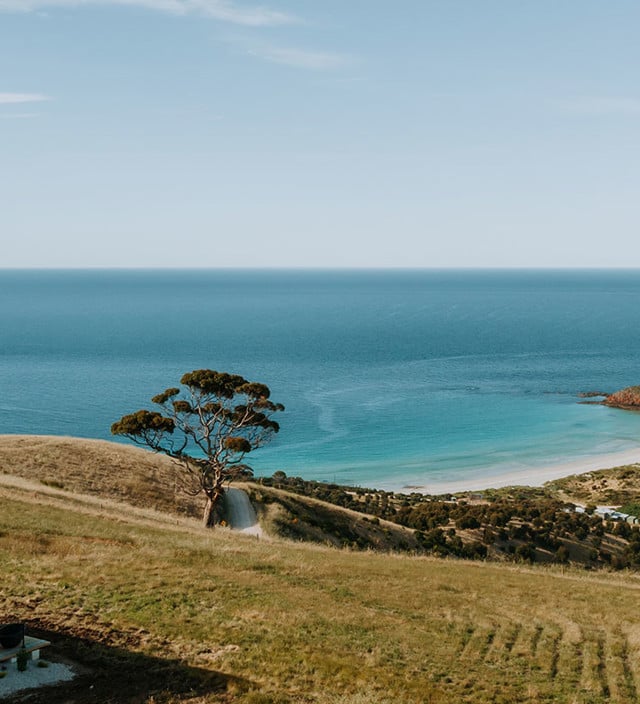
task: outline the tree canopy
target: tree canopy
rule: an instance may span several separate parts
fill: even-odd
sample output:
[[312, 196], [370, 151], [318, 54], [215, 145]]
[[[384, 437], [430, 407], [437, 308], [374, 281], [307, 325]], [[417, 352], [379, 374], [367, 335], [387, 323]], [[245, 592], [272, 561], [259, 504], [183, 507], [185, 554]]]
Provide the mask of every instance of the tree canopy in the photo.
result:
[[212, 525], [217, 505], [224, 493], [224, 483], [242, 476], [252, 476], [252, 470], [244, 461], [246, 454], [266, 443], [279, 431], [279, 424], [271, 417], [277, 412], [284, 410], [284, 405], [270, 401], [270, 390], [265, 384], [248, 381], [241, 376], [202, 368], [185, 374], [180, 379], [181, 388], [171, 387], [150, 399], [160, 410], [141, 410], [124, 416], [110, 427], [112, 434], [126, 437], [134, 442], [173, 458], [182, 468], [183, 489], [193, 495], [204, 493], [207, 499], [203, 519], [205, 525]]

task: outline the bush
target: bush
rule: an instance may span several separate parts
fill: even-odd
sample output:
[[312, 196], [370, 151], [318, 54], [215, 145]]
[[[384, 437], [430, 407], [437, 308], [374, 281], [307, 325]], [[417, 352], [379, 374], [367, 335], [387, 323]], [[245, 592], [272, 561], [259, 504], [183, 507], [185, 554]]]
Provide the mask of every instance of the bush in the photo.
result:
[[640, 516], [640, 503], [635, 502], [631, 502], [620, 507], [619, 510], [620, 512], [625, 513], [636, 516]]
[[475, 516], [471, 515], [466, 515], [456, 520], [456, 526], [460, 529], [478, 529], [481, 525], [479, 521]]
[[26, 671], [28, 664], [29, 656], [27, 652], [23, 646], [18, 652], [16, 656], [16, 664], [18, 672], [22, 672]]
[[524, 562], [528, 562], [533, 563], [536, 559], [536, 555], [535, 546], [528, 544], [523, 544], [518, 546], [515, 552], [516, 558], [519, 561]]

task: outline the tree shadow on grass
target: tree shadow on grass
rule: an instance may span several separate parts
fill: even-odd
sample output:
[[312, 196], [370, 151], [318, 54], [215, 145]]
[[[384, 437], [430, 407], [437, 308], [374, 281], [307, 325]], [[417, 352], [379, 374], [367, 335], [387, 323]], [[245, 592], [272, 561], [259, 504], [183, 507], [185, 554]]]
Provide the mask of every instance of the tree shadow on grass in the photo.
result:
[[216, 671], [191, 666], [179, 660], [147, 655], [120, 645], [109, 645], [87, 636], [76, 635], [70, 630], [52, 629], [29, 622], [26, 634], [51, 641], [53, 645], [42, 652], [42, 659], [69, 664], [78, 675], [72, 681], [20, 692], [3, 699], [3, 704], [16, 704], [26, 702], [33, 704], [143, 704], [150, 701], [154, 704], [173, 703], [197, 697], [211, 696], [211, 701], [222, 702], [233, 701], [234, 694], [253, 690], [251, 681]]

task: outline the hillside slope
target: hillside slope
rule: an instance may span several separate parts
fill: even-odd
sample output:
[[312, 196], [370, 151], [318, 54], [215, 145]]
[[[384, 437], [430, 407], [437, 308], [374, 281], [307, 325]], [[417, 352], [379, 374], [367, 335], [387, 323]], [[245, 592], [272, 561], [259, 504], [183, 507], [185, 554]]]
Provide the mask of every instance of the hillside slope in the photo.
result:
[[[322, 484], [283, 475], [240, 485], [249, 493], [267, 535], [362, 550], [393, 551], [504, 561], [579, 563], [589, 568], [640, 568], [640, 527], [601, 522], [601, 517], [575, 513], [562, 502], [614, 495], [630, 505], [640, 499], [640, 467], [626, 467], [568, 478], [537, 489], [522, 487], [482, 492], [482, 497], [462, 496], [450, 501], [418, 494], [407, 495]], [[194, 520], [200, 517], [203, 505], [201, 498], [188, 496], [179, 490], [179, 472], [168, 458], [135, 447], [109, 442], [60, 437], [0, 436], [0, 483], [18, 477], [34, 483], [50, 496], [63, 492], [92, 497], [102, 505], [109, 501], [124, 502], [147, 512], [154, 510], [159, 514]]]
[[77, 681], [29, 699], [39, 704], [78, 701], [85, 703], [298, 704], [365, 704], [471, 702], [550, 702], [588, 704], [636, 702], [640, 691], [640, 625], [637, 619], [640, 578], [626, 574], [587, 574], [559, 568], [532, 568], [347, 551], [293, 542], [262, 541], [221, 530], [203, 530], [195, 522], [144, 524], [135, 507], [110, 516], [78, 497], [61, 492], [50, 506], [36, 490], [2, 486], [0, 521], [0, 620], [26, 619], [30, 632], [48, 636], [54, 643], [48, 654], [52, 658], [63, 656], [86, 668]]
[[286, 538], [335, 546], [384, 551], [420, 551], [420, 545], [413, 530], [389, 521], [380, 519], [309, 497], [255, 484], [239, 484], [249, 495], [259, 514], [262, 523], [270, 534]]
[[[0, 436], [0, 474], [21, 478], [49, 488], [49, 493], [70, 492], [112, 501], [123, 502], [137, 507], [199, 519], [204, 503], [200, 497], [191, 497], [180, 491], [175, 467], [168, 458], [131, 446], [97, 440], [48, 436]], [[387, 521], [371, 520], [361, 514], [311, 499], [248, 484], [236, 484], [248, 492], [267, 531], [272, 535], [333, 545], [388, 550], [412, 550], [418, 547], [413, 531]]]
[[195, 517], [200, 517], [204, 501], [186, 495], [178, 490], [175, 466], [169, 458], [136, 447], [108, 441], [52, 436], [0, 435], [0, 473], [16, 476], [52, 487], [113, 500], [126, 502], [135, 506]]

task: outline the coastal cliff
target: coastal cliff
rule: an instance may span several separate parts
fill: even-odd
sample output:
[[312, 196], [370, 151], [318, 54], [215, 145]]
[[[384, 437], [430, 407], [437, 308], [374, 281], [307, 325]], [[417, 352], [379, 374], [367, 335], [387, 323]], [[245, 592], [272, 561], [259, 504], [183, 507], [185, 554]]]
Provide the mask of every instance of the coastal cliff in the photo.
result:
[[640, 410], [640, 386], [631, 386], [607, 396], [603, 402], [603, 405], [619, 408], [633, 410]]

